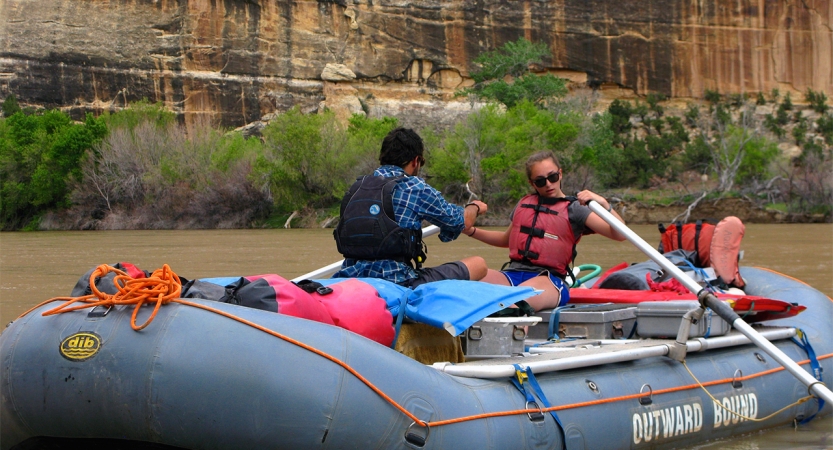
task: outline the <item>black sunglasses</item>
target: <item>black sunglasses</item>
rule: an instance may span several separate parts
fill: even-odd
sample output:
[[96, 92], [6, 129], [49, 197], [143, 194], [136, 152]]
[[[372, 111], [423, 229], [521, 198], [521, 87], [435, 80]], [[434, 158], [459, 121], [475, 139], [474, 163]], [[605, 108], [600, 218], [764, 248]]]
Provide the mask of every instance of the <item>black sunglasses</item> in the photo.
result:
[[424, 167], [426, 162], [425, 158], [422, 156], [418, 156], [418, 162], [420, 166], [420, 167]]
[[546, 186], [547, 182], [554, 183], [558, 182], [560, 178], [560, 172], [556, 172], [544, 177], [539, 177], [532, 180], [535, 186], [540, 188]]

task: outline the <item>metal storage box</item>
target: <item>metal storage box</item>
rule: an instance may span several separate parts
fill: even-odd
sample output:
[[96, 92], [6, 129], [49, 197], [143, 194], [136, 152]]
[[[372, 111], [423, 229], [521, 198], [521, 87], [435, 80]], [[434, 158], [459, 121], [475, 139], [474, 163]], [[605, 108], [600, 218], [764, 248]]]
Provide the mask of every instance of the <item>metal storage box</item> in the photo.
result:
[[[610, 339], [625, 338], [629, 336], [636, 325], [636, 306], [630, 305], [603, 304], [605, 305], [578, 305], [574, 308], [562, 309], [559, 314], [557, 334], [561, 338], [570, 337], [592, 339]], [[548, 330], [553, 310], [542, 310], [537, 313], [543, 318], [542, 323], [529, 329], [529, 338], [546, 340], [548, 336]]]
[[[693, 309], [699, 308], [699, 301], [692, 301], [680, 300], [676, 301], [643, 302], [638, 304], [637, 309], [638, 324], [637, 333], [642, 337], [676, 338], [684, 314]], [[698, 323], [692, 323], [689, 333], [689, 338], [698, 337], [721, 336], [726, 334], [730, 330], [730, 325], [718, 316], [711, 309], [707, 309], [704, 315]]]
[[540, 317], [508, 317], [494, 318], [488, 317], [475, 323], [460, 336], [463, 349], [467, 359], [474, 359], [494, 357], [502, 357], [520, 354], [524, 352], [524, 342], [527, 335], [524, 327], [528, 326], [534, 329], [534, 325], [540, 322]]

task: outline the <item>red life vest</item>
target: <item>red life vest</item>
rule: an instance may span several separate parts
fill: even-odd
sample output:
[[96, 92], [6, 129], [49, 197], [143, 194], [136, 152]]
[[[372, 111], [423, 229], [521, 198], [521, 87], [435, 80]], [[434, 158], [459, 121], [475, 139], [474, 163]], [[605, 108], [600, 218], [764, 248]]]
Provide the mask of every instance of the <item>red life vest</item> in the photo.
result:
[[677, 221], [666, 229], [662, 224], [658, 225], [659, 229], [662, 234], [659, 249], [660, 253], [665, 253], [680, 249], [697, 252], [699, 267], [710, 267], [710, 247], [714, 233], [715, 225], [698, 220], [693, 224], [683, 224]]
[[526, 262], [549, 269], [558, 274], [564, 276], [569, 271], [569, 266], [575, 255], [575, 247], [581, 237], [575, 237], [568, 216], [568, 206], [574, 200], [566, 198], [545, 198], [535, 194], [531, 194], [522, 198], [514, 213], [509, 239], [510, 260]]
[[728, 216], [715, 225], [698, 221], [694, 224], [682, 224], [678, 222], [666, 229], [661, 223], [658, 228], [662, 234], [659, 250], [662, 254], [678, 249], [682, 249], [697, 252], [698, 267], [713, 267], [716, 274], [725, 284], [742, 288], [746, 284], [739, 274], [738, 265], [740, 250], [740, 244], [745, 232], [745, 227], [739, 218], [732, 216]]

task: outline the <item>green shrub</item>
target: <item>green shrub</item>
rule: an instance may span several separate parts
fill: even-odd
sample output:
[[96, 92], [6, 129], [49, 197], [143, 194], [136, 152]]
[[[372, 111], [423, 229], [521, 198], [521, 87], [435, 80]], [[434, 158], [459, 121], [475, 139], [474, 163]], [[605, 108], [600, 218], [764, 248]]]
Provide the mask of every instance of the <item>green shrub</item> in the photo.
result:
[[[550, 99], [563, 96], [567, 92], [564, 80], [549, 74], [539, 76], [529, 73], [529, 65], [540, 64], [550, 52], [546, 44], [531, 42], [523, 38], [513, 42], [508, 42], [496, 50], [484, 53], [473, 60], [481, 69], [470, 73], [476, 84], [472, 87], [462, 90], [458, 94], [475, 96], [483, 99], [497, 101], [510, 108], [526, 100], [542, 106]], [[513, 78], [513, 82], [506, 82], [506, 76]]]
[[638, 139], [635, 139], [626, 145], [623, 151], [624, 163], [620, 177], [620, 186], [635, 186], [641, 188], [646, 188], [650, 186], [651, 179], [660, 169], [660, 163], [652, 157], [646, 142]]
[[824, 137], [825, 143], [829, 145], [833, 145], [833, 115], [829, 114], [823, 114], [817, 121], [817, 128], [819, 133]]
[[652, 110], [656, 113], [658, 117], [662, 116], [664, 112], [664, 108], [658, 103], [667, 99], [664, 94], [659, 94], [649, 93], [646, 98], [646, 102], [647, 102], [651, 110]]
[[808, 129], [807, 125], [806, 120], [801, 120], [792, 130], [792, 135], [797, 145], [801, 146], [805, 142]]
[[356, 156], [347, 150], [347, 133], [330, 110], [320, 114], [303, 114], [297, 106], [278, 116], [263, 129], [265, 154], [257, 159], [255, 167], [256, 174], [270, 186], [272, 194], [279, 211], [289, 211], [306, 207], [319, 207], [326, 206], [340, 199], [351, 181], [355, 179]]
[[709, 169], [712, 164], [712, 159], [711, 150], [704, 140], [702, 136], [697, 136], [692, 142], [685, 146], [684, 152], [682, 154], [682, 162], [684, 170], [695, 170], [701, 174], [708, 173]]
[[582, 131], [577, 114], [560, 114], [557, 119], [552, 112], [539, 109], [531, 101], [524, 101], [504, 112], [494, 106], [485, 107], [474, 112], [446, 133], [441, 146], [432, 150], [430, 171], [432, 185], [451, 195], [454, 200], [464, 200], [468, 195], [464, 187], [468, 183], [471, 190], [488, 202], [509, 203], [528, 191], [523, 164], [528, 156], [537, 151], [554, 150], [566, 172], [574, 165], [586, 148], [577, 149], [575, 144]]
[[689, 104], [687, 109], [685, 113], [685, 118], [688, 125], [695, 128], [700, 117], [700, 110], [698, 106], [693, 104]]
[[666, 122], [667, 122], [671, 129], [671, 133], [681, 142], [689, 142], [689, 135], [682, 123], [681, 118], [671, 116], [666, 118]]
[[17, 101], [16, 97], [11, 93], [2, 103], [2, 112], [4, 117], [10, 117], [16, 113], [22, 111]]
[[757, 94], [756, 101], [756, 105], [766, 105], [766, 103], [767, 103], [763, 93], [762, 92], [758, 92]]
[[101, 118], [110, 129], [118, 128], [135, 129], [140, 123], [151, 123], [160, 128], [165, 128], [174, 124], [176, 117], [175, 113], [167, 109], [160, 103], [150, 103], [147, 99], [132, 103], [126, 108], [116, 112], [103, 114]]
[[774, 134], [779, 138], [783, 137], [785, 133], [783, 126], [779, 124], [779, 120], [775, 118], [772, 114], [767, 114], [764, 118], [764, 124], [767, 129]]
[[31, 223], [44, 212], [57, 208], [66, 208], [69, 203], [69, 190], [66, 184], [73, 179], [81, 179], [80, 162], [84, 154], [108, 133], [104, 122], [88, 114], [84, 123], [75, 125], [66, 114], [56, 110], [49, 110], [39, 114], [27, 115], [20, 111], [5, 119], [0, 131], [0, 226], [4, 229], [17, 229]]
[[827, 111], [829, 107], [826, 103], [828, 97], [822, 92], [816, 92], [809, 88], [808, 88], [805, 96], [805, 100], [809, 102], [811, 109], [818, 113], [823, 114]]
[[610, 105], [608, 109], [611, 119], [611, 128], [616, 135], [623, 135], [629, 132], [632, 128], [630, 121], [630, 117], [634, 112], [630, 102], [616, 99]]
[[793, 105], [791, 101], [791, 96], [789, 92], [788, 92], [785, 97], [783, 102], [782, 102], [780, 106], [786, 111], [792, 110], [793, 109]]
[[731, 94], [727, 96], [728, 103], [731, 107], [738, 108], [744, 105], [748, 99], [748, 95], [745, 93], [738, 93], [734, 94]]
[[722, 97], [717, 91], [706, 89], [704, 94], [705, 100], [713, 104], [716, 104], [720, 102]]
[[[779, 154], [779, 151], [776, 144], [762, 136], [756, 136], [744, 146], [744, 154], [735, 179], [738, 184], [742, 184], [747, 183], [753, 180], [764, 180], [771, 177], [770, 173], [771, 165]], [[737, 143], [740, 139], [740, 130], [734, 129], [730, 138], [730, 146], [734, 146], [736, 152]]]

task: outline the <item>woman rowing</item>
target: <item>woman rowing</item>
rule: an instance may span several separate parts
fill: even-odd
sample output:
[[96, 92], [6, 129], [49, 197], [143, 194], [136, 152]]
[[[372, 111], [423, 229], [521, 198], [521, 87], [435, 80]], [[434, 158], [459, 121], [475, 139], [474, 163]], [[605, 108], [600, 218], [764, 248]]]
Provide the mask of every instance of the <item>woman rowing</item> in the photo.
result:
[[622, 219], [605, 198], [588, 190], [583, 190], [574, 197], [566, 197], [562, 190], [562, 170], [554, 154], [548, 150], [531, 155], [526, 162], [526, 173], [530, 184], [535, 192], [524, 197], [520, 200], [510, 216], [511, 224], [505, 232], [479, 229], [473, 226], [464, 230], [465, 234], [487, 244], [510, 249], [510, 260], [501, 271], [490, 270], [482, 281], [501, 285], [530, 286], [542, 292], [526, 301], [537, 311], [565, 304], [569, 301], [568, 285], [565, 281], [576, 254], [575, 247], [583, 235], [596, 233], [621, 242], [626, 238], [587, 207], [587, 202], [594, 200], [624, 223]]

